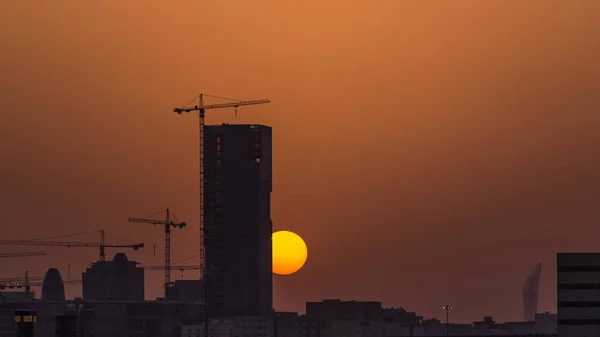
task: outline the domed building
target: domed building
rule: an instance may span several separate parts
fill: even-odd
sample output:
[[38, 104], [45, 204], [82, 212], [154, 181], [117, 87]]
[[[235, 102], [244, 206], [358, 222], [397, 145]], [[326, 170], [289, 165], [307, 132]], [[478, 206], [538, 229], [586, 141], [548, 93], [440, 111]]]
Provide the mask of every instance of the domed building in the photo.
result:
[[65, 300], [65, 292], [63, 280], [59, 270], [55, 268], [50, 268], [46, 273], [43, 281], [42, 290], [42, 300], [54, 301], [55, 300]]

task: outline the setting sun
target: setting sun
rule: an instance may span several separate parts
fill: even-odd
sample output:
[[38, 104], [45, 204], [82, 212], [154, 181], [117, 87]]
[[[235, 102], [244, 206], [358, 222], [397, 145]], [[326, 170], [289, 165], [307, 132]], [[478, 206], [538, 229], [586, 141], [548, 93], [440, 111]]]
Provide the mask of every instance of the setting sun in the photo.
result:
[[298, 235], [289, 231], [279, 231], [272, 234], [273, 260], [273, 273], [280, 275], [289, 275], [294, 273], [301, 269], [307, 260], [307, 247], [303, 239]]

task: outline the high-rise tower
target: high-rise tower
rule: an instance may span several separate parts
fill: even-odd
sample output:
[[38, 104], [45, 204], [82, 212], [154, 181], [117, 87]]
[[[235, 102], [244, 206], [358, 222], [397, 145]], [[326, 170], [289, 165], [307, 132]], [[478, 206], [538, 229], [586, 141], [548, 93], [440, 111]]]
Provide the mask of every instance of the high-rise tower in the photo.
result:
[[539, 286], [541, 275], [541, 270], [542, 264], [538, 263], [532, 272], [527, 278], [523, 286], [523, 299], [524, 321], [535, 321], [535, 316], [537, 312], [538, 298]]
[[253, 316], [266, 315], [272, 313], [272, 222], [270, 216], [270, 200], [272, 188], [272, 131], [270, 127], [261, 125], [232, 125], [225, 124], [218, 126], [206, 126], [204, 140], [204, 226], [207, 282], [210, 315], [214, 317], [224, 317], [249, 315]]

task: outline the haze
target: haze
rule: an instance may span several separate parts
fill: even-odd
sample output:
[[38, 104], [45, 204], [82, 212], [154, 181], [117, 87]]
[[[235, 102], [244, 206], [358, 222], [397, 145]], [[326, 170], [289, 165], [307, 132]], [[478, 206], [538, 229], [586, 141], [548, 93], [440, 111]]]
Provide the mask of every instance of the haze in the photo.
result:
[[[385, 306], [402, 306], [427, 317], [443, 317], [442, 304], [452, 304], [454, 321], [473, 321], [490, 314], [500, 321], [521, 319], [521, 284], [538, 261], [544, 262], [539, 310], [555, 311], [555, 252], [598, 250], [600, 167], [600, 97], [600, 2], [594, 0], [464, 1], [163, 1], [12, 1], [0, 2], [0, 99], [2, 103], [0, 126], [0, 211], [5, 239], [26, 239], [106, 229], [112, 242], [146, 242], [147, 248], [139, 252], [125, 251], [129, 257], [150, 265], [162, 264], [163, 232], [158, 228], [124, 222], [130, 216], [145, 216], [169, 207], [191, 227], [173, 233], [173, 262], [198, 254], [197, 118], [192, 115], [178, 116], [171, 111], [201, 92], [242, 99], [272, 99], [269, 105], [243, 108], [208, 113], [207, 123], [259, 123], [274, 126], [274, 169], [273, 218], [275, 230], [294, 230], [306, 240], [311, 254], [301, 273], [275, 279], [275, 309], [304, 311], [304, 302], [329, 298], [383, 301]], [[48, 249], [49, 256], [5, 261], [4, 276], [18, 276], [26, 269], [42, 272], [52, 265], [75, 277], [98, 256], [95, 249]], [[147, 272], [147, 297], [162, 295], [162, 272]], [[68, 238], [83, 241], [97, 240], [97, 235]], [[75, 287], [68, 287], [68, 296], [80, 295]], [[2, 247], [5, 252], [32, 248]]]

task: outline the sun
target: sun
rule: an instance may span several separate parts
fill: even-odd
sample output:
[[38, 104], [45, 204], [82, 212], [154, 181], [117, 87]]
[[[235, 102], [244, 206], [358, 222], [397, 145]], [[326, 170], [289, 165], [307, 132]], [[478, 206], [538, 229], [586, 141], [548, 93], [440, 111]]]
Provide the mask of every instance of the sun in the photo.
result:
[[298, 235], [289, 231], [276, 231], [272, 236], [273, 273], [280, 275], [290, 275], [300, 270], [304, 265], [307, 259], [307, 247], [303, 239]]

